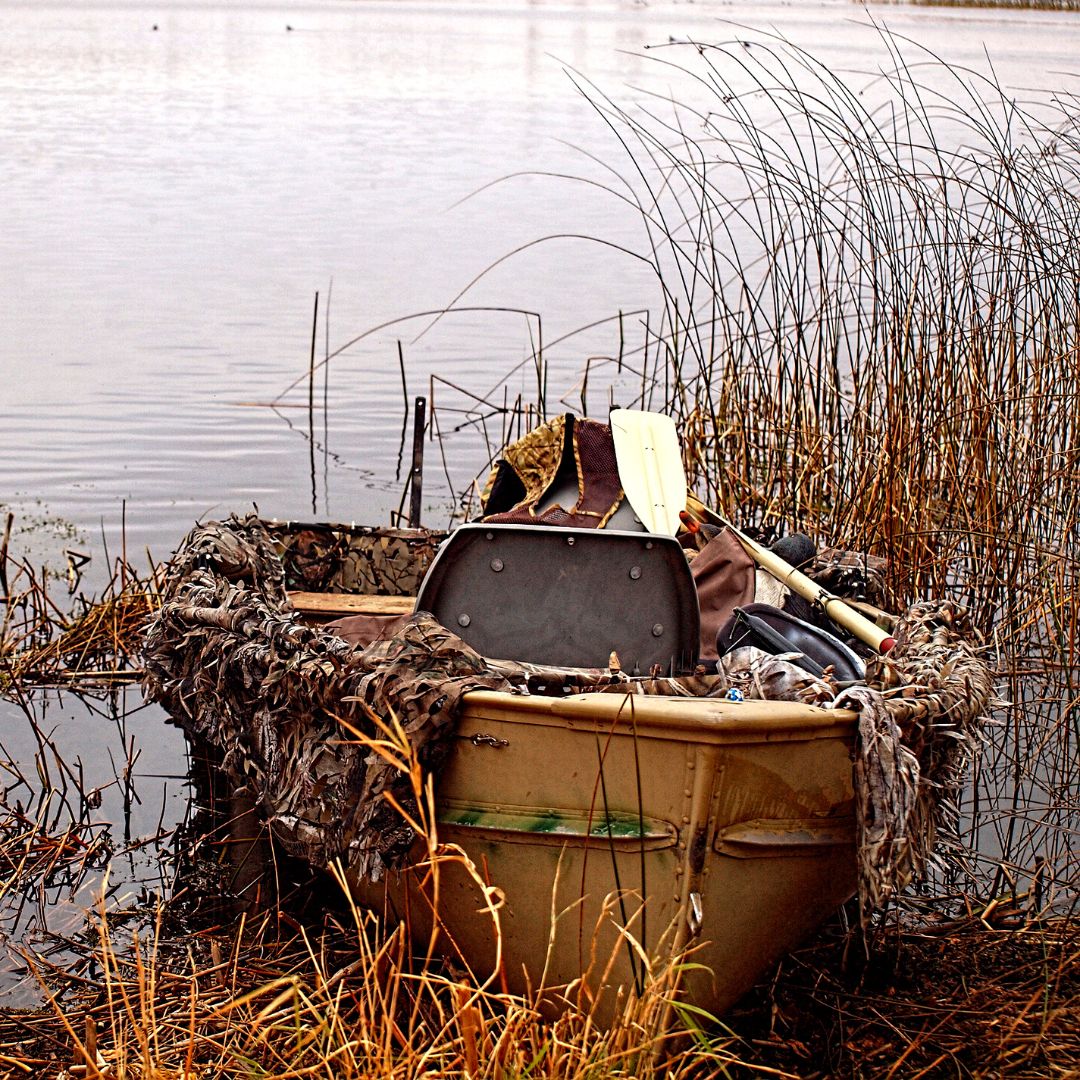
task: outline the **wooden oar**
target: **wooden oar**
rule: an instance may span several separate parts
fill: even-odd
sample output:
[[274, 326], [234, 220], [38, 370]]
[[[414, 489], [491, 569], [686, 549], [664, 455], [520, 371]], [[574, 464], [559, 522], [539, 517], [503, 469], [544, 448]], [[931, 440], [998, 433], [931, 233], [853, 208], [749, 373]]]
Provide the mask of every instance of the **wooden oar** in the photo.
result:
[[896, 644], [895, 638], [872, 622], [839, 597], [829, 592], [775, 554], [738, 530], [717, 513], [692, 496], [687, 500], [691, 511], [705, 519], [726, 527], [733, 533], [757, 564], [805, 599], [821, 607], [832, 620], [881, 654], [889, 652]]
[[628, 501], [650, 531], [674, 535], [678, 529], [680, 512], [686, 512], [688, 504], [693, 515], [728, 528], [756, 563], [799, 595], [822, 608], [832, 620], [880, 653], [887, 653], [895, 644], [895, 639], [838, 597], [830, 593], [768, 549], [749, 538], [719, 514], [688, 494], [676, 429], [671, 418], [660, 414], [631, 410], [613, 410], [610, 419], [621, 482]]

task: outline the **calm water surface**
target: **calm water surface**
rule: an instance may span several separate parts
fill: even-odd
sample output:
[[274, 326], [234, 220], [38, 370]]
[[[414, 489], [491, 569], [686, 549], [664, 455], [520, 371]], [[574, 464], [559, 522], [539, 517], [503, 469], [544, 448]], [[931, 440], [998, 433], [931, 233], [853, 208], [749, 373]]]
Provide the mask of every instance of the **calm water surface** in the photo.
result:
[[[616, 198], [539, 172], [610, 178], [602, 163], [626, 170], [626, 159], [567, 71], [576, 71], [625, 107], [683, 85], [643, 47], [682, 39], [721, 40], [771, 27], [860, 85], [890, 58], [866, 10], [843, 2], [756, 3], [521, 0], [462, 3], [16, 3], [0, 0], [0, 501], [19, 512], [15, 549], [54, 563], [73, 540], [104, 566], [103, 532], [116, 552], [123, 505], [129, 550], [167, 554], [195, 519], [258, 505], [266, 515], [383, 521], [399, 499], [395, 470], [404, 400], [396, 343], [402, 341], [408, 395], [427, 391], [434, 375], [474, 395], [535, 393], [528, 360], [534, 324], [518, 313], [451, 314], [418, 338], [428, 321], [414, 320], [371, 335], [329, 365], [328, 414], [316, 417], [317, 465], [313, 488], [303, 383], [276, 412], [264, 407], [308, 369], [314, 293], [321, 292], [318, 356], [385, 320], [444, 307], [499, 257], [544, 236], [589, 235], [642, 250], [637, 221]], [[635, 259], [583, 240], [557, 239], [528, 249], [494, 268], [460, 303], [540, 312], [547, 342], [604, 316], [657, 304], [655, 284]], [[987, 53], [1005, 86], [1075, 89], [1080, 15], [893, 7], [874, 9], [874, 17], [953, 62], [985, 70]], [[115, 710], [88, 710], [56, 698], [43, 720], [65, 756], [83, 758], [106, 779], [134, 736], [141, 755], [132, 767], [147, 795], [130, 825], [112, 787], [100, 813], [143, 834], [178, 820], [182, 743], [156, 711], [121, 705], [135, 717], [121, 739]], [[552, 347], [550, 399], [578, 400], [575, 386], [585, 358], [615, 350], [611, 326]], [[5, 758], [30, 764], [36, 747], [18, 709], [0, 701]], [[465, 483], [484, 466], [478, 438], [460, 437], [445, 467], [453, 485]], [[446, 523], [444, 468], [434, 452], [428, 460], [429, 521]], [[435, 394], [443, 418], [471, 401], [443, 382]], [[150, 864], [132, 879], [155, 877]]]
[[[475, 275], [513, 248], [550, 234], [585, 234], [643, 247], [635, 220], [618, 201], [579, 184], [523, 176], [459, 201], [498, 178], [528, 171], [604, 174], [581, 151], [627, 168], [601, 120], [566, 74], [573, 68], [625, 106], [678, 84], [643, 46], [687, 38], [721, 40], [741, 33], [731, 22], [774, 29], [860, 83], [889, 57], [863, 9], [844, 3], [763, 4], [537, 0], [502, 3], [13, 3], [0, 0], [0, 345], [1, 503], [74, 521], [98, 551], [100, 522], [116, 530], [125, 499], [129, 544], [167, 552], [196, 517], [251, 505], [281, 517], [313, 513], [305, 414], [250, 406], [274, 398], [308, 366], [314, 292], [330, 293], [329, 320], [320, 317], [318, 354], [385, 320], [447, 305]], [[316, 512], [340, 518], [382, 520], [399, 499], [393, 478], [403, 404], [395, 341], [403, 339], [410, 394], [426, 391], [432, 371], [475, 393], [485, 393], [531, 350], [526, 319], [517, 315], [459, 314], [414, 341], [422, 320], [374, 336], [331, 364], [327, 471], [317, 479]], [[603, 316], [656, 303], [656, 289], [638, 262], [583, 241], [558, 239], [505, 262], [461, 301], [541, 312], [546, 340]], [[986, 68], [985, 48], [1006, 86], [1071, 85], [1080, 21], [1069, 15], [889, 8], [874, 16], [954, 62]], [[552, 399], [572, 389], [585, 356], [615, 348], [608, 329], [552, 350]], [[484, 465], [461, 451], [450, 465], [455, 482], [464, 482]], [[532, 379], [517, 376], [509, 388], [532, 394]], [[442, 406], [464, 405], [445, 391]], [[667, 49], [664, 59], [693, 59]]]

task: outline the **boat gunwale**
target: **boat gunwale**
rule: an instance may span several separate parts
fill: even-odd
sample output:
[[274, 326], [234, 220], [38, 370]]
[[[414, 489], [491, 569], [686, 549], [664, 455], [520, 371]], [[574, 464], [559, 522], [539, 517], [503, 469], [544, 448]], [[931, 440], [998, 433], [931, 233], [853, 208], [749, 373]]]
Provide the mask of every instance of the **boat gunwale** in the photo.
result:
[[800, 741], [827, 736], [853, 738], [859, 713], [848, 709], [828, 709], [796, 702], [751, 699], [740, 703], [713, 698], [615, 693], [585, 693], [555, 697], [517, 694], [506, 691], [479, 689], [465, 693], [459, 725], [482, 720], [564, 727], [598, 727], [605, 731], [625, 729], [625, 733], [650, 738], [670, 738], [674, 732], [693, 734], [699, 741], [740, 742]]

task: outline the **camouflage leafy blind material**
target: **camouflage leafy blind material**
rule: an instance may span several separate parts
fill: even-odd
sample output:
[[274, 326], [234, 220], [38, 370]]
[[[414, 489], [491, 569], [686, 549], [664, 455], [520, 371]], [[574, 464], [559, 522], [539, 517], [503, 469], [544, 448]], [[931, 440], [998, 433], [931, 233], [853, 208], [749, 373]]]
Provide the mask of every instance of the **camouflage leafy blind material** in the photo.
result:
[[837, 699], [836, 706], [858, 708], [860, 715], [854, 774], [859, 846], [859, 888], [862, 921], [867, 923], [873, 911], [885, 907], [912, 880], [923, 875], [943, 844], [956, 841], [957, 803], [967, 766], [978, 749], [987, 712], [995, 700], [991, 674], [965, 610], [949, 601], [914, 605], [897, 623], [894, 633], [898, 643], [887, 656], [875, 656], [867, 662], [867, 686], [851, 689]]
[[506, 687], [505, 677], [489, 672], [482, 658], [428, 615], [415, 615], [396, 638], [358, 651], [336, 636], [303, 625], [288, 605], [283, 565], [272, 537], [260, 521], [250, 518], [197, 527], [170, 563], [161, 608], [149, 626], [144, 652], [146, 690], [188, 734], [222, 751], [226, 771], [255, 795], [258, 807], [286, 849], [320, 867], [338, 859], [376, 881], [387, 866], [401, 863], [415, 836], [381, 795], [388, 791], [408, 810], [413, 800], [408, 778], [352, 741], [340, 719], [369, 734], [377, 734], [366, 709], [397, 715], [424, 766], [436, 772], [448, 750], [460, 697], [468, 689]]
[[[632, 680], [620, 672], [556, 669], [485, 659], [428, 615], [415, 614], [395, 637], [361, 650], [325, 630], [304, 625], [288, 603], [287, 584], [340, 590], [355, 579], [386, 591], [409, 586], [432, 555], [438, 539], [433, 534], [307, 526], [284, 528], [250, 517], [200, 526], [191, 533], [167, 568], [160, 609], [150, 621], [144, 653], [146, 690], [190, 736], [218, 748], [235, 783], [248, 786], [275, 835], [289, 851], [320, 867], [336, 859], [372, 880], [406, 860], [415, 835], [382, 795], [389, 794], [409, 812], [413, 794], [408, 778], [357, 744], [348, 726], [376, 735], [374, 716], [398, 718], [425, 769], [436, 776], [450, 749], [462, 695], [475, 687], [549, 693], [593, 692], [712, 696], [737, 686], [748, 696], [857, 708], [860, 718], [853, 778], [859, 834], [859, 877], [864, 919], [894, 898], [929, 863], [942, 826], [949, 827], [964, 768], [977, 747], [982, 723], [993, 698], [990, 673], [963, 610], [950, 603], [917, 605], [896, 622], [896, 649], [867, 663], [867, 683], [833, 699], [836, 687], [779, 658], [744, 650], [725, 659], [719, 674]], [[858, 572], [878, 569], [861, 562]]]
[[399, 596], [416, 596], [421, 581], [445, 533], [433, 531], [316, 524], [287, 524], [266, 522], [263, 526], [282, 562], [288, 588], [320, 592]]

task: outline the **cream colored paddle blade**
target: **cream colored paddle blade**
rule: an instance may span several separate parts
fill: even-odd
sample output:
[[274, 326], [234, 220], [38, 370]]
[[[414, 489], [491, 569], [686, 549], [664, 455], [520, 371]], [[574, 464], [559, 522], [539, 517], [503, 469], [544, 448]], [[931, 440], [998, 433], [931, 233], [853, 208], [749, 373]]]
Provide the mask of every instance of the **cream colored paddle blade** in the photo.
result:
[[621, 485], [631, 506], [649, 531], [660, 534], [675, 535], [681, 525], [679, 515], [686, 507], [687, 487], [677, 432], [673, 420], [667, 415], [637, 410], [615, 409], [609, 415]]

